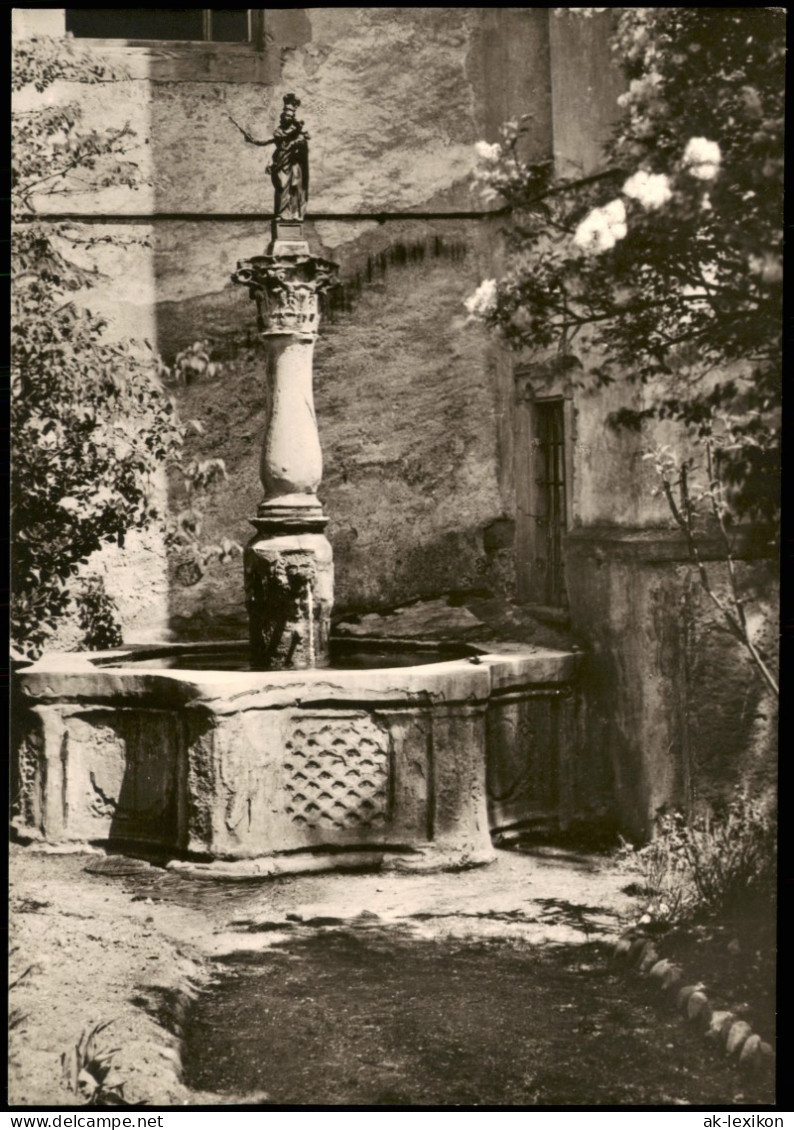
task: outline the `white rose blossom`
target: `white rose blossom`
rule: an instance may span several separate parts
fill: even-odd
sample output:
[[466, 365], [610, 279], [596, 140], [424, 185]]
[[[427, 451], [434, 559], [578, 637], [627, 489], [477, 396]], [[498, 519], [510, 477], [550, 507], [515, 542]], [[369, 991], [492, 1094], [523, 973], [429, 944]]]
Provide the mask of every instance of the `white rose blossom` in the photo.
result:
[[496, 163], [500, 158], [502, 154], [501, 146], [497, 143], [490, 144], [484, 141], [479, 141], [474, 144], [475, 151], [480, 160], [490, 163]]
[[701, 180], [713, 180], [719, 173], [722, 155], [719, 144], [702, 137], [697, 138], [691, 138], [687, 144], [683, 157], [683, 165], [691, 175]]
[[640, 170], [625, 182], [622, 189], [623, 194], [638, 201], [641, 206], [647, 210], [654, 210], [660, 208], [671, 199], [672, 195], [669, 179], [665, 174], [653, 174]]
[[464, 301], [469, 316], [467, 321], [484, 318], [495, 309], [497, 298], [497, 284], [495, 279], [489, 279], [482, 282], [475, 292]]
[[777, 256], [769, 252], [765, 252], [762, 256], [751, 255], [748, 262], [751, 273], [760, 277], [763, 282], [770, 283], [778, 283], [782, 281], [783, 271], [781, 259]]
[[624, 108], [633, 104], [645, 101], [658, 100], [661, 95], [661, 88], [664, 82], [660, 73], [652, 71], [638, 79], [632, 79], [629, 85], [629, 90], [618, 96], [617, 101], [618, 105]]
[[617, 198], [608, 204], [592, 210], [584, 220], [579, 224], [573, 237], [574, 244], [590, 254], [599, 254], [610, 249], [627, 234], [625, 205], [621, 199]]

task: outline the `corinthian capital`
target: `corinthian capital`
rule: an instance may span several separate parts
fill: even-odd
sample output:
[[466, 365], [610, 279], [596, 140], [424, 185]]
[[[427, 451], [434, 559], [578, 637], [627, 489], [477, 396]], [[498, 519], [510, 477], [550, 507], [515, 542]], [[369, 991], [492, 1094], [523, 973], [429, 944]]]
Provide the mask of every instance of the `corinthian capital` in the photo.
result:
[[237, 269], [232, 276], [234, 282], [248, 287], [250, 296], [257, 304], [259, 331], [265, 334], [281, 334], [286, 333], [313, 334], [317, 332], [319, 318], [317, 294], [336, 285], [338, 265], [327, 260], [309, 255], [293, 255], [287, 256], [265, 255], [238, 262]]

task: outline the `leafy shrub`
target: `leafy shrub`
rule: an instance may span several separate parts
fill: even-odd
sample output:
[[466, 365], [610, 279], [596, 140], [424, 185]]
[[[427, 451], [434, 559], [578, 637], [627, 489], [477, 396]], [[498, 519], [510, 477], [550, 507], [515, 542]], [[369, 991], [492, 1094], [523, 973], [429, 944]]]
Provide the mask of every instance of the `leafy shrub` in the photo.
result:
[[107, 591], [103, 579], [95, 573], [83, 578], [78, 609], [78, 621], [83, 634], [83, 645], [87, 650], [98, 651], [110, 649], [119, 646], [122, 642], [122, 635], [117, 606]]
[[[597, 389], [620, 381], [654, 390], [609, 414], [607, 424], [640, 433], [653, 421], [678, 421], [681, 452], [652, 453], [672, 515], [684, 535], [704, 589], [771, 692], [779, 693], [773, 659], [757, 649], [745, 615], [745, 595], [735, 583], [732, 525], [749, 518], [768, 553], [779, 536], [781, 393], [785, 16], [782, 8], [610, 8], [612, 53], [624, 72], [627, 88], [617, 101], [623, 112], [605, 152], [605, 168], [587, 176], [560, 175], [551, 161], [527, 163], [521, 159], [525, 121], [506, 122], [497, 143], [477, 142], [479, 167], [475, 175], [485, 198], [504, 202], [508, 213], [506, 269], [500, 279], [485, 280], [466, 303], [470, 318], [480, 318], [515, 349], [557, 350], [586, 359], [579, 379]], [[694, 537], [715, 526], [724, 542], [730, 575], [729, 593], [718, 596]], [[557, 20], [576, 20], [607, 9], [555, 9]]]
[[[36, 211], [52, 197], [121, 185], [136, 189], [141, 182], [139, 166], [130, 156], [136, 137], [130, 126], [100, 131], [83, 127], [79, 106], [37, 97], [58, 81], [94, 83], [124, 76], [70, 41], [31, 37], [14, 45], [13, 89], [20, 99], [13, 111], [12, 209], [15, 226], [12, 259], [12, 421], [14, 466], [12, 482], [12, 636], [16, 654], [34, 659], [75, 609], [86, 647], [104, 649], [121, 641], [117, 610], [99, 577], [82, 575], [91, 555], [109, 543], [123, 547], [127, 533], [162, 524], [166, 545], [204, 564], [213, 557], [225, 562], [241, 548], [228, 540], [219, 546], [202, 547], [196, 495], [226, 473], [221, 459], [182, 465], [183, 444], [189, 429], [201, 431], [198, 421], [181, 424], [166, 384], [171, 376], [176, 384], [215, 377], [219, 370], [206, 342], [197, 342], [177, 356], [172, 375], [146, 342], [112, 340], [106, 322], [75, 299], [76, 293], [96, 286], [101, 276], [77, 264], [74, 249], [89, 250], [102, 242], [120, 250], [137, 241], [114, 234], [89, 234], [69, 223], [42, 221]], [[168, 470], [182, 474], [190, 511], [169, 522], [157, 507], [157, 476]]]
[[123, 248], [125, 241], [118, 236], [86, 236], [71, 224], [43, 222], [36, 213], [42, 201], [91, 186], [138, 185], [138, 164], [127, 155], [135, 135], [129, 126], [99, 131], [82, 127], [80, 108], [37, 97], [59, 80], [93, 83], [117, 76], [70, 42], [33, 38], [14, 44], [13, 88], [19, 99], [13, 113], [12, 207], [15, 229], [12, 256], [12, 361], [11, 414], [14, 462], [12, 485], [12, 635], [19, 653], [37, 656], [76, 602], [89, 631], [111, 639], [110, 606], [94, 582], [83, 582], [79, 575], [89, 556], [107, 543], [123, 544], [127, 532], [143, 528], [159, 517], [152, 492], [156, 472], [179, 459], [185, 432], [160, 378], [161, 366], [148, 344], [111, 340], [106, 322], [75, 300], [75, 292], [97, 284], [96, 275], [75, 263], [73, 248], [104, 242]]
[[633, 862], [642, 876], [642, 893], [651, 900], [647, 909], [655, 918], [671, 921], [687, 920], [700, 911], [715, 912], [732, 908], [749, 897], [773, 892], [776, 872], [776, 820], [766, 804], [738, 790], [721, 815], [706, 814], [689, 821], [679, 812], [661, 815], [657, 821], [656, 835], [652, 842], [633, 854]]

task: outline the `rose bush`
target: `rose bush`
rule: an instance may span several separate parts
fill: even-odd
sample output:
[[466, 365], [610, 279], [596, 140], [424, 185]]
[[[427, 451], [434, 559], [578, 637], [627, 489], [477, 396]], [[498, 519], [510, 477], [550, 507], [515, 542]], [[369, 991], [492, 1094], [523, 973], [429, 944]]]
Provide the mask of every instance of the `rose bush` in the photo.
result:
[[[517, 156], [522, 123], [508, 121], [497, 144], [480, 143], [477, 179], [486, 198], [504, 201], [508, 208], [508, 269], [483, 302], [481, 290], [466, 305], [516, 349], [558, 349], [591, 357], [587, 368], [595, 382], [653, 382], [655, 395], [645, 409], [622, 409], [610, 422], [639, 429], [649, 417], [681, 420], [695, 440], [709, 438], [731, 515], [751, 516], [775, 531], [778, 502], [782, 268], [782, 199], [785, 32], [783, 11], [772, 8], [630, 8], [614, 10], [612, 47], [626, 74], [627, 90], [619, 99], [623, 112], [599, 174], [577, 179], [556, 177], [551, 162], [524, 164]], [[558, 19], [591, 18], [603, 9], [556, 9]]]

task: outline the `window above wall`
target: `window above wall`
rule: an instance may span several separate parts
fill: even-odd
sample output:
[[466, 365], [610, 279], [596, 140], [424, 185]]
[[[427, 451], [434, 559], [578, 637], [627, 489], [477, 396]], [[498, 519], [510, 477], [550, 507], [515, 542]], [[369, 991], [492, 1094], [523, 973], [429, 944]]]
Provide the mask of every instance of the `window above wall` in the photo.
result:
[[155, 43], [159, 42], [248, 44], [257, 39], [254, 16], [260, 13], [247, 9], [230, 9], [90, 8], [90, 9], [65, 9], [66, 30], [78, 38], [123, 41], [127, 43]]
[[86, 8], [58, 10], [62, 29], [106, 58], [120, 62], [130, 77], [159, 82], [193, 82], [272, 83], [280, 74], [280, 52], [269, 50], [265, 35], [265, 9]]

